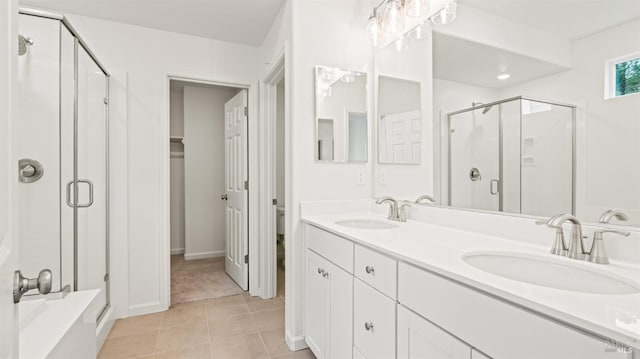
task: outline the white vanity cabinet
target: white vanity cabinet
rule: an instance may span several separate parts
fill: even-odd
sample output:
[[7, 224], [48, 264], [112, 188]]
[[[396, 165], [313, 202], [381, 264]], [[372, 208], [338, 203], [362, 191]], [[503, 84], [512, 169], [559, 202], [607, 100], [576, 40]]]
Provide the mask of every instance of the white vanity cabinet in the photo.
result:
[[[307, 343], [318, 359], [345, 358], [351, 358], [353, 349], [352, 329], [353, 313], [353, 275], [331, 261], [339, 262], [342, 266], [353, 267], [353, 243], [325, 232], [307, 226], [312, 231], [307, 231], [307, 239], [313, 239], [308, 244], [307, 256], [306, 275], [307, 280], [305, 334]], [[331, 248], [343, 250], [334, 256], [331, 254]], [[326, 257], [320, 255], [315, 250], [322, 252]], [[322, 242], [323, 237], [329, 241]], [[344, 255], [347, 250], [347, 256]]]
[[604, 340], [552, 317], [537, 313], [499, 297], [398, 259], [392, 255], [383, 253], [307, 224], [304, 229], [307, 245], [306, 288], [306, 341], [318, 359], [469, 359], [633, 359], [633, 355], [628, 348], [613, 346]]
[[396, 347], [396, 302], [374, 289], [357, 278], [354, 280], [354, 319], [353, 323], [354, 341], [354, 347], [360, 352], [362, 356], [368, 359], [387, 359], [395, 357]]
[[[398, 359], [463, 359], [476, 358], [472, 356], [472, 348], [463, 342], [459, 340], [413, 312], [402, 306], [398, 306], [397, 333], [398, 346], [397, 355]], [[483, 357], [476, 357], [479, 359]]]

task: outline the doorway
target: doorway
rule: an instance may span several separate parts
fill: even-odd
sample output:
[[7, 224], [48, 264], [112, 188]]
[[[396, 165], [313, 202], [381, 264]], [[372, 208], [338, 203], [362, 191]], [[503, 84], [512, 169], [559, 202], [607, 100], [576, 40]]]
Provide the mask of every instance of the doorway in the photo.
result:
[[169, 187], [170, 191], [170, 305], [235, 295], [245, 292], [249, 287], [248, 265], [248, 163], [247, 138], [248, 92], [246, 88], [174, 79], [170, 79], [169, 117], [170, 165]]

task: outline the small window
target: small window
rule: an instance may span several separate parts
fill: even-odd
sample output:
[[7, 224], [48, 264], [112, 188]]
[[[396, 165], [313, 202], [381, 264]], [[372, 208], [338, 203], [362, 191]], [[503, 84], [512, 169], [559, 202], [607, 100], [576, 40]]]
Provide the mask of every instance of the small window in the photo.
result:
[[608, 98], [623, 96], [636, 93], [640, 93], [640, 52], [632, 55], [621, 58], [610, 60], [607, 65], [607, 74], [609, 78], [608, 94]]

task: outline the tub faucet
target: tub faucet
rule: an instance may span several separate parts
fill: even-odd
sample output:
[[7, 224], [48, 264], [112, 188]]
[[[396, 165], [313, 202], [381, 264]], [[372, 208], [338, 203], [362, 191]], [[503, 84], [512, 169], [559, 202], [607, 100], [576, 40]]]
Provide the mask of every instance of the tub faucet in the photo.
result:
[[[561, 253], [553, 253], [556, 254], [565, 255], [573, 259], [585, 260], [588, 254], [584, 249], [581, 222], [574, 216], [570, 214], [562, 214], [551, 217], [547, 222], [544, 222], [548, 227], [557, 229], [556, 242], [554, 249], [559, 245], [558, 241], [560, 240], [564, 246], [563, 236], [557, 234], [561, 233], [563, 224], [568, 221], [572, 223], [571, 238], [566, 252], [562, 251], [558, 251]], [[542, 224], [539, 221], [538, 224]]]
[[376, 200], [376, 204], [380, 204], [387, 203], [389, 204], [389, 208], [388, 219], [391, 220], [396, 221], [400, 221], [398, 203], [395, 199], [391, 198], [393, 197], [383, 196], [385, 197], [381, 197]]

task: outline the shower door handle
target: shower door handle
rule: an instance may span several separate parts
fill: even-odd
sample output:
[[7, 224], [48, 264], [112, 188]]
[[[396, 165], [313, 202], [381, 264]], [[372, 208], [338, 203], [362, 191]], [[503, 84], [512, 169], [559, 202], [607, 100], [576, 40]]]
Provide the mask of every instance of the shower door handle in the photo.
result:
[[490, 181], [490, 193], [493, 195], [498, 195], [500, 191], [499, 184], [500, 184], [499, 180], [495, 179], [494, 179]]
[[[80, 179], [76, 182], [79, 184], [82, 183], [86, 183], [89, 188], [89, 201], [84, 204], [78, 204], [77, 207], [80, 208], [86, 208], [91, 207], [94, 201], [94, 187], [92, 181], [85, 179]], [[69, 207], [74, 207], [74, 203], [71, 200], [71, 187], [74, 182], [72, 181], [67, 184], [66, 197], [66, 202]]]
[[83, 204], [78, 204], [78, 208], [86, 208], [91, 207], [94, 201], [94, 187], [93, 182], [87, 179], [79, 179], [77, 182], [78, 184], [83, 183], [87, 184], [89, 189], [89, 200], [87, 203]]

